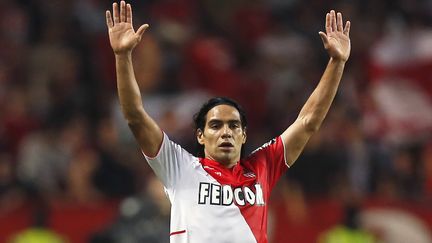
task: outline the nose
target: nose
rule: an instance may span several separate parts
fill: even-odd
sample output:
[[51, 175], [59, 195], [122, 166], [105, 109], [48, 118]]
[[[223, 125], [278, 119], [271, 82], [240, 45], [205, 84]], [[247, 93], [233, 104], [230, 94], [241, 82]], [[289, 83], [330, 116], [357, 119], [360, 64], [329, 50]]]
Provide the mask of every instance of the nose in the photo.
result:
[[231, 138], [232, 136], [232, 131], [229, 127], [228, 125], [224, 125], [222, 129], [222, 138]]

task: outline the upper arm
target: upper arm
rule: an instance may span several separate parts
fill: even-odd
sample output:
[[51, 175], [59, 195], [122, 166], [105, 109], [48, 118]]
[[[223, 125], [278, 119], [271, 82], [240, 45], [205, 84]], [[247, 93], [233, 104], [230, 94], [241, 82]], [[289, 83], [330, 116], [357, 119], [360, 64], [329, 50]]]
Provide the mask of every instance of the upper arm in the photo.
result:
[[314, 132], [312, 130], [308, 130], [304, 123], [301, 119], [297, 119], [294, 123], [287, 128], [281, 135], [281, 137], [284, 143], [285, 149], [285, 154], [286, 162], [290, 167], [295, 162], [303, 150], [306, 144]]
[[143, 109], [136, 113], [133, 119], [127, 119], [128, 125], [131, 130], [141, 149], [146, 155], [150, 157], [154, 157], [158, 152], [162, 143], [163, 139], [163, 132], [154, 120], [153, 120]]

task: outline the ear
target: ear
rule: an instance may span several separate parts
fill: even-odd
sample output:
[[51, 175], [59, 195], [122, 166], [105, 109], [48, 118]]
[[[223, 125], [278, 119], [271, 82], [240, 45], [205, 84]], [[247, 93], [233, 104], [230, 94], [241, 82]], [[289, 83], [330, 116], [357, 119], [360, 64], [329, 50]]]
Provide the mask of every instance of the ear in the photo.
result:
[[196, 132], [196, 137], [199, 144], [204, 145], [204, 142], [203, 133], [201, 129], [197, 129]]
[[247, 139], [246, 128], [246, 126], [243, 130], [243, 134], [241, 135], [243, 135], [243, 139], [242, 144], [245, 144]]

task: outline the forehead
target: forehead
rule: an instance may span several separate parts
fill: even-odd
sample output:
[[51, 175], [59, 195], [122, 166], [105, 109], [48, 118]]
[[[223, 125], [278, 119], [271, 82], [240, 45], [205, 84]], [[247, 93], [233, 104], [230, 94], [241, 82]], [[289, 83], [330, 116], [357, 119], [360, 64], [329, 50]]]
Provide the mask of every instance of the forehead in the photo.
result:
[[222, 104], [224, 105], [218, 105], [209, 110], [207, 114], [207, 122], [213, 120], [239, 120], [240, 122], [240, 115], [238, 111], [235, 107], [228, 105]]

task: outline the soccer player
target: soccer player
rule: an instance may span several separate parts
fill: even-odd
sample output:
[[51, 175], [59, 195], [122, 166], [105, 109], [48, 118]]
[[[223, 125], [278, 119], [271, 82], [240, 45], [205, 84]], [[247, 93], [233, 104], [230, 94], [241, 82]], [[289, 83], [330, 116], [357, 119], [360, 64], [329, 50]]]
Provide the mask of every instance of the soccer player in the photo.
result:
[[319, 34], [330, 57], [327, 67], [319, 83], [301, 110], [297, 119], [281, 135], [262, 146], [245, 158], [241, 157], [242, 146], [246, 141], [246, 118], [242, 109], [238, 104], [228, 98], [214, 98], [208, 101], [194, 117], [196, 128], [196, 140], [202, 147], [198, 154], [194, 156], [172, 141], [146, 112], [143, 107], [141, 95], [134, 74], [131, 53], [140, 40], [148, 25], [141, 25], [136, 32], [132, 24], [132, 7], [121, 0], [120, 5], [114, 2], [112, 12], [106, 10], [106, 18], [110, 42], [115, 55], [118, 91], [122, 111], [151, 168], [162, 182], [171, 203], [170, 242], [216, 243], [267, 242], [267, 207], [271, 190], [280, 176], [295, 162], [309, 139], [319, 128], [327, 113], [337, 91], [345, 65], [350, 53], [349, 20], [344, 26], [341, 14], [331, 10], [326, 16], [325, 32]]

